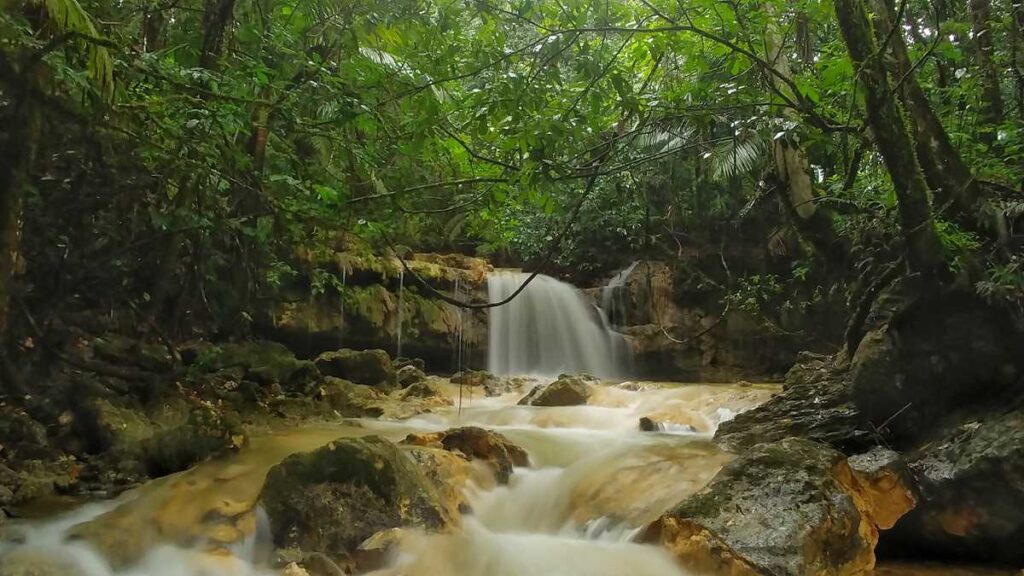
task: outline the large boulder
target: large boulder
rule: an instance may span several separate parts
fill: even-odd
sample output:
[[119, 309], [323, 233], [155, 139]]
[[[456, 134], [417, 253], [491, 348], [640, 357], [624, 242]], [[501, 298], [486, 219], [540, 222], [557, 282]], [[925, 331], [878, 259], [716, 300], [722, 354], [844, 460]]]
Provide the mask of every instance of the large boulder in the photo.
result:
[[546, 406], [569, 406], [586, 404], [592, 392], [591, 388], [593, 379], [586, 375], [561, 375], [557, 380], [549, 384], [536, 386], [524, 397], [519, 401], [519, 405]]
[[468, 460], [473, 459], [487, 461], [491, 466], [499, 483], [507, 483], [515, 466], [529, 466], [529, 457], [525, 450], [514, 444], [504, 436], [496, 432], [477, 427], [462, 427], [434, 433], [408, 435], [403, 443], [411, 445], [439, 448], [459, 454]]
[[[889, 316], [873, 322], [861, 340], [851, 361], [850, 382], [852, 396], [865, 426], [878, 430], [896, 448], [910, 448], [929, 435], [935, 426], [952, 414], [961, 414], [994, 398], [1023, 392], [1021, 375], [1024, 371], [1024, 338], [1007, 315], [970, 294], [954, 291], [912, 299], [908, 304], [901, 300]], [[901, 284], [897, 284], [893, 291], [914, 292]], [[885, 308], [885, 299], [878, 307]]]
[[427, 377], [424, 371], [419, 367], [412, 365], [406, 365], [398, 368], [396, 374], [397, 382], [401, 388], [406, 388], [410, 386], [424, 381]]
[[715, 440], [731, 450], [742, 450], [759, 443], [778, 441], [791, 436], [801, 437], [828, 444], [846, 453], [856, 453], [870, 449], [874, 445], [875, 437], [861, 422], [860, 415], [849, 391], [847, 367], [836, 358], [803, 352], [787, 374], [783, 390], [762, 405], [740, 414], [719, 426], [715, 435]]
[[325, 352], [316, 358], [315, 363], [323, 375], [345, 379], [360, 384], [386, 389], [394, 389], [398, 384], [397, 375], [389, 355], [383, 350], [368, 350], [360, 351], [343, 349], [338, 351]]
[[269, 518], [274, 544], [283, 548], [297, 548], [307, 553], [321, 553], [334, 558], [345, 558], [370, 536], [384, 529], [406, 526], [439, 529], [452, 521], [441, 504], [434, 488], [415, 464], [392, 443], [374, 436], [355, 439], [340, 439], [312, 452], [292, 455], [269, 471], [260, 498]]
[[1019, 566], [1024, 565], [1024, 477], [1024, 407], [998, 415], [950, 427], [911, 456], [908, 465], [918, 483], [921, 502], [917, 509], [901, 520], [883, 540], [883, 546], [894, 553], [919, 553], [931, 556], [983, 562], [996, 562]]
[[840, 575], [870, 572], [874, 565], [874, 549], [878, 536], [878, 526], [862, 486], [842, 454], [824, 445], [802, 439], [790, 438], [777, 442], [757, 445], [723, 468], [706, 488], [685, 500], [650, 525], [645, 532], [645, 540], [662, 543], [687, 566], [697, 572], [738, 575], [761, 574], [803, 576], [809, 574]]

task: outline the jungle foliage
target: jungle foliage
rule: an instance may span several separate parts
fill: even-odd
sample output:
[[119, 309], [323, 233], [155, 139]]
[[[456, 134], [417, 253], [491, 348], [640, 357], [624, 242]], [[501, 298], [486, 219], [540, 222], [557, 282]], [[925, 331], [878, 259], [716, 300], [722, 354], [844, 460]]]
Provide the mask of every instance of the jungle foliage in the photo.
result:
[[[348, 0], [6, 0], [0, 18], [0, 240], [0, 324], [21, 335], [65, 308], [128, 306], [164, 329], [180, 333], [200, 324], [243, 331], [251, 306], [302, 266], [294, 255], [348, 247], [384, 251], [390, 246], [480, 253], [501, 262], [538, 264], [550, 254], [557, 269], [597, 277], [640, 257], [680, 258], [691, 252], [718, 254], [729, 275], [731, 300], [751, 309], [803, 306], [816, 299], [857, 300], [874, 278], [896, 265], [941, 283], [961, 282], [1020, 311], [1024, 278], [1020, 220], [1024, 210], [1024, 8], [1010, 0], [794, 0], [399, 0], [384, 2]], [[725, 248], [742, 237], [779, 262], [759, 269]]]

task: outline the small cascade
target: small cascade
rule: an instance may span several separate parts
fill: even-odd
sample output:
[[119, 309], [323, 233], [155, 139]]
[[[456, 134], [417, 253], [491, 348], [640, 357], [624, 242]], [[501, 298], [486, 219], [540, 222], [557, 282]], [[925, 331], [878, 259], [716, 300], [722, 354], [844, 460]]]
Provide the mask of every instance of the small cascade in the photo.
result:
[[397, 318], [397, 333], [396, 358], [402, 358], [402, 339], [403, 323], [404, 301], [404, 268], [399, 271], [398, 305]]
[[[622, 375], [623, 365], [620, 360], [626, 357], [628, 348], [625, 339], [602, 323], [600, 316], [575, 287], [540, 274], [511, 303], [489, 310], [489, 370], [498, 375], [521, 374], [556, 375], [562, 373], [585, 373], [604, 378], [614, 378]], [[494, 272], [488, 278], [489, 300], [493, 302], [507, 299], [530, 275], [519, 272]]]
[[636, 267], [639, 262], [635, 261], [633, 263], [613, 276], [601, 291], [601, 307], [608, 319], [609, 323], [613, 326], [619, 327], [628, 325], [628, 320], [625, 282]]

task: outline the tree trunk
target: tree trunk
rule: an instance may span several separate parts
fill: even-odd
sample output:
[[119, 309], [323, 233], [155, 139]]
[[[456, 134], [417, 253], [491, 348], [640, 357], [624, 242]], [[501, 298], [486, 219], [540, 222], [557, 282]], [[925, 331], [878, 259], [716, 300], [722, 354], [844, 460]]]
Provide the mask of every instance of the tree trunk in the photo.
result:
[[9, 140], [3, 147], [4, 151], [0, 157], [0, 345], [6, 340], [7, 330], [10, 319], [11, 301], [21, 258], [20, 252], [21, 246], [22, 214], [25, 192], [29, 185], [29, 177], [38, 147], [42, 118], [38, 99], [34, 94], [35, 85], [41, 72], [41, 64], [36, 64], [33, 68], [23, 71], [21, 87], [13, 96], [15, 102], [11, 107], [11, 114], [5, 121]]
[[942, 247], [934, 226], [928, 195], [929, 191], [914, 152], [914, 142], [906, 128], [906, 118], [892, 92], [883, 61], [876, 56], [878, 49], [863, 0], [834, 0], [835, 11], [847, 49], [859, 73], [860, 81], [864, 89], [867, 120], [896, 192], [901, 231], [906, 247], [908, 264], [911, 271], [920, 275], [926, 280], [937, 280], [945, 275], [946, 267]]
[[[845, 245], [834, 230], [832, 218], [828, 210], [818, 204], [814, 191], [809, 162], [802, 148], [785, 138], [776, 138], [773, 143], [773, 154], [775, 161], [775, 175], [784, 192], [778, 196], [784, 203], [785, 211], [798, 235], [814, 247], [816, 253], [826, 261], [841, 265], [846, 259]], [[792, 70], [775, 27], [769, 26], [765, 33], [768, 60], [781, 77], [792, 78]], [[789, 87], [773, 74], [769, 79], [775, 89], [792, 97]], [[798, 120], [796, 111], [791, 108], [783, 108], [783, 116]], [[770, 16], [773, 10], [766, 6]]]
[[983, 195], [972, 173], [950, 140], [939, 118], [934, 112], [928, 99], [917, 80], [904, 38], [900, 31], [890, 35], [894, 20], [893, 7], [888, 0], [873, 0], [873, 13], [875, 17], [875, 36], [880, 41], [889, 40], [887, 63], [893, 79], [900, 84], [896, 88], [902, 103], [910, 117], [915, 144], [915, 150], [928, 185], [932, 191], [938, 211], [970, 229], [977, 230], [979, 226]]
[[970, 0], [969, 5], [976, 59], [981, 72], [983, 101], [981, 105], [981, 119], [985, 126], [980, 133], [979, 139], [988, 146], [995, 144], [998, 125], [1003, 121], [1003, 106], [1000, 85], [1000, 78], [994, 62], [994, 42], [992, 37], [993, 31], [990, 26], [991, 12], [989, 0]]
[[200, 66], [207, 69], [215, 69], [218, 61], [223, 52], [225, 39], [227, 35], [227, 30], [233, 22], [233, 12], [236, 0], [206, 0], [204, 8], [203, 23], [203, 36], [200, 60]]
[[1024, 32], [1024, 8], [1021, 4], [1022, 0], [1011, 0], [1011, 11], [1007, 28], [1012, 50], [1012, 67], [1015, 83], [1015, 95], [1018, 118], [1024, 118]]

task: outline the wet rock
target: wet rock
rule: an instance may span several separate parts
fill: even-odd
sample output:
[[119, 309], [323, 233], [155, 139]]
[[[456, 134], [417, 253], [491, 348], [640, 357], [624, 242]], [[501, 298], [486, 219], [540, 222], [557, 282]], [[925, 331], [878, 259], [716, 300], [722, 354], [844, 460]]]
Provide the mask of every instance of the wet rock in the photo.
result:
[[0, 407], [0, 452], [4, 457], [31, 458], [43, 457], [50, 452], [46, 427], [34, 419], [22, 409], [8, 406]]
[[846, 453], [855, 453], [868, 450], [875, 445], [875, 438], [861, 422], [861, 418], [849, 391], [846, 367], [832, 357], [803, 353], [787, 374], [783, 390], [761, 406], [742, 413], [719, 426], [715, 435], [715, 440], [733, 451], [744, 449], [759, 443], [777, 441], [791, 436], [804, 438], [828, 444]]
[[70, 560], [41, 550], [16, 550], [0, 556], [0, 576], [85, 576], [85, 572], [76, 567]]
[[677, 432], [697, 432], [697, 429], [691, 424], [686, 424], [675, 422], [668, 422], [649, 416], [639, 418], [638, 425], [639, 430], [645, 432], [660, 432], [670, 430]]
[[377, 533], [361, 543], [354, 554], [356, 567], [359, 573], [364, 573], [383, 568], [392, 551], [397, 547], [401, 540], [403, 533], [401, 528], [391, 528]]
[[384, 529], [407, 526], [437, 529], [453, 521], [446, 514], [433, 487], [413, 462], [392, 443], [375, 436], [338, 440], [312, 452], [292, 455], [270, 470], [260, 498], [269, 518], [274, 542], [278, 547], [296, 547], [307, 553], [319, 552], [333, 558], [346, 557], [370, 536]]
[[515, 466], [529, 466], [529, 457], [525, 450], [509, 441], [506, 437], [496, 432], [477, 427], [462, 427], [434, 433], [408, 435], [402, 443], [406, 444], [438, 448], [459, 453], [467, 459], [476, 459], [485, 461], [492, 466], [497, 480], [501, 483], [507, 483]]
[[97, 453], [120, 449], [134, 449], [144, 440], [153, 436], [155, 428], [151, 420], [142, 413], [141, 407], [131, 405], [125, 399], [95, 397], [87, 400], [77, 406], [74, 422], [77, 433], [81, 435], [85, 449], [90, 452]]
[[723, 574], [762, 574], [802, 576], [808, 574], [853, 574], [870, 572], [874, 565], [874, 549], [878, 535], [870, 504], [861, 497], [862, 488], [842, 454], [824, 445], [802, 439], [791, 438], [773, 443], [757, 445], [723, 468], [705, 489], [686, 499], [647, 528], [644, 538], [664, 545], [692, 570]]
[[856, 487], [860, 495], [867, 503], [870, 508], [873, 520], [880, 530], [887, 530], [893, 527], [898, 520], [914, 508], [917, 503], [913, 480], [902, 456], [897, 452], [881, 447], [877, 447], [868, 452], [850, 457], [847, 462], [858, 480]]
[[324, 378], [324, 384], [320, 387], [319, 397], [344, 417], [380, 417], [384, 412], [383, 403], [387, 401], [387, 396], [378, 390], [370, 387], [356, 384], [344, 379], [329, 376]]
[[329, 352], [325, 352], [316, 358], [315, 363], [322, 374], [348, 380], [356, 383], [383, 389], [393, 389], [398, 385], [397, 374], [386, 351], [380, 350], [370, 350], [358, 351], [345, 349]]
[[424, 360], [420, 358], [410, 358], [400, 357], [393, 360], [393, 365], [396, 370], [397, 371], [410, 366], [422, 371], [426, 371], [426, 365]]
[[193, 363], [197, 368], [209, 371], [221, 371], [233, 369], [241, 369], [244, 378], [262, 385], [278, 384], [287, 392], [303, 392], [320, 377], [317, 368], [311, 361], [297, 359], [291, 351], [282, 344], [266, 341], [251, 341], [245, 342], [205, 347]]
[[1004, 414], [949, 427], [934, 440], [909, 456], [908, 467], [920, 486], [920, 502], [917, 508], [898, 523], [882, 540], [886, 550], [895, 553], [917, 553], [942, 558], [1024, 565], [1024, 479], [1024, 409], [1018, 408]]
[[592, 377], [584, 375], [575, 376], [563, 375], [557, 380], [547, 385], [539, 385], [535, 387], [524, 397], [519, 401], [519, 405], [548, 406], [569, 406], [586, 404], [591, 394]]
[[954, 291], [948, 293], [919, 297], [898, 307], [896, 312], [867, 331], [851, 361], [850, 384], [853, 399], [865, 425], [876, 429], [897, 449], [912, 448], [949, 415], [992, 402], [994, 398], [1012, 396], [1024, 392], [1024, 380], [1019, 379], [1024, 370], [1024, 335], [1017, 331], [1007, 315], [973, 295]]
[[435, 489], [440, 503], [448, 517], [456, 519], [469, 509], [467, 498], [467, 491], [470, 481], [482, 488], [493, 487], [496, 483], [490, 468], [483, 470], [473, 465], [470, 460], [459, 454], [439, 448], [410, 445], [403, 445], [402, 449], [419, 468]]
[[475, 388], [483, 388], [485, 396], [490, 397], [500, 396], [506, 394], [517, 391], [522, 388], [526, 380], [522, 378], [510, 377], [499, 377], [487, 371], [481, 370], [468, 370], [455, 374], [451, 379], [452, 383]]
[[406, 388], [417, 383], [423, 382], [427, 377], [423, 370], [413, 365], [407, 365], [398, 369], [396, 375], [399, 387]]
[[226, 451], [240, 448], [245, 444], [246, 438], [239, 422], [211, 408], [199, 406], [193, 409], [185, 423], [158, 433], [140, 443], [141, 459], [150, 477], [159, 477], [183, 470], [216, 454]]
[[419, 398], [412, 394], [405, 401], [399, 396], [390, 396], [377, 388], [356, 384], [339, 378], [325, 377], [317, 396], [341, 416], [352, 418], [363, 417], [397, 419], [404, 419], [442, 405], [447, 405], [439, 399], [427, 399]]
[[429, 381], [421, 381], [411, 385], [400, 393], [399, 398], [404, 401], [412, 401], [416, 400], [427, 401], [434, 406], [450, 406], [455, 403], [438, 383]]

